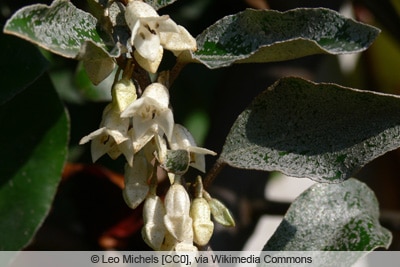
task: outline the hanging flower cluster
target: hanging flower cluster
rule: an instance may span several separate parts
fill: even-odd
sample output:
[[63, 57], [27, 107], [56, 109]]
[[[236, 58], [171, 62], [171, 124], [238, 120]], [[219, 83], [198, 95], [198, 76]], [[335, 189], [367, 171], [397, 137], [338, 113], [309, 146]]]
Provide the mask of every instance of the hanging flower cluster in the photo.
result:
[[[183, 126], [175, 123], [173, 113], [170, 107], [170, 99], [168, 87], [168, 73], [160, 74], [157, 82], [151, 83], [143, 90], [137, 90], [134, 82], [135, 78], [131, 65], [127, 65], [121, 78], [112, 86], [112, 102], [104, 109], [100, 128], [81, 139], [80, 145], [91, 141], [91, 154], [94, 162], [107, 153], [114, 160], [122, 154], [126, 160], [124, 178], [123, 197], [128, 206], [133, 209], [143, 203], [143, 222], [142, 235], [145, 242], [154, 250], [181, 251], [196, 251], [197, 247], [206, 245], [212, 236], [214, 225], [211, 219], [211, 213], [217, 222], [227, 226], [233, 226], [234, 222], [229, 211], [221, 202], [212, 198], [203, 188], [200, 176], [192, 185], [184, 183], [184, 175], [190, 166], [205, 173], [205, 155], [217, 155], [213, 151], [197, 146], [190, 132]], [[131, 40], [134, 49], [133, 54], [137, 64], [148, 72], [155, 73], [161, 60], [164, 48], [177, 53], [187, 50], [196, 50], [196, 41], [185, 29], [174, 22], [167, 16], [159, 16], [151, 6], [141, 1], [133, 0], [128, 3], [125, 12], [125, 19], [132, 33]], [[163, 201], [156, 193], [160, 167], [167, 173], [171, 184]], [[191, 197], [188, 191], [190, 188], [195, 190]]]

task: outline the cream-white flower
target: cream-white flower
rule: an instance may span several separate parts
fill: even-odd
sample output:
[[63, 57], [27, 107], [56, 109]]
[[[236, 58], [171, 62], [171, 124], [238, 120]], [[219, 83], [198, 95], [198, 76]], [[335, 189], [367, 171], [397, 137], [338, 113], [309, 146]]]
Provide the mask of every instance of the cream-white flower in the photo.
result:
[[129, 119], [120, 117], [122, 111], [132, 102], [136, 101], [136, 89], [132, 81], [124, 78], [122, 78], [112, 87], [112, 94], [113, 98], [111, 103], [105, 107], [99, 129], [82, 138], [78, 144], [84, 144], [91, 141], [91, 153], [93, 162], [97, 161], [102, 156], [107, 153], [114, 160], [122, 154], [126, 157], [127, 162], [131, 165], [133, 164], [133, 158], [134, 154], [132, 150], [132, 146], [129, 140], [128, 130], [130, 124]]
[[154, 194], [152, 194], [146, 198], [143, 209], [143, 220], [144, 224], [141, 232], [144, 240], [149, 246], [155, 250], [160, 250], [164, 240], [165, 239], [166, 229], [164, 225], [163, 219], [165, 215], [165, 210], [164, 205], [159, 197]]
[[120, 113], [114, 108], [113, 104], [108, 104], [103, 112], [102, 120], [99, 129], [82, 138], [78, 144], [84, 144], [91, 141], [91, 153], [93, 162], [97, 161], [100, 157], [107, 153], [112, 159], [116, 159], [118, 157], [122, 154], [124, 154], [128, 162], [132, 162], [133, 158], [133, 154], [129, 148], [129, 139], [127, 134], [129, 125], [129, 119], [124, 118], [120, 118]]
[[171, 139], [174, 123], [173, 115], [172, 111], [169, 107], [169, 96], [168, 89], [163, 85], [159, 83], [153, 83], [145, 89], [141, 97], [126, 108], [121, 114], [122, 119], [132, 117], [133, 129], [135, 140], [145, 137], [145, 139], [149, 141], [151, 137], [158, 133], [161, 137], [164, 133], [169, 141]]
[[[167, 15], [159, 16], [153, 7], [141, 1], [131, 0], [128, 4], [125, 11], [125, 19], [129, 28], [131, 29], [131, 43], [135, 48], [137, 53], [135, 56], [141, 66], [152, 72], [157, 69], [162, 57], [163, 51], [162, 47], [175, 53], [186, 50], [191, 50], [193, 51], [197, 49], [196, 40], [183, 27], [178, 25], [171, 19]], [[144, 59], [149, 61], [148, 66], [143, 61]]]
[[205, 173], [205, 159], [204, 155], [208, 154], [211, 155], [216, 155], [216, 152], [203, 148], [197, 146], [192, 135], [186, 128], [179, 124], [175, 124], [174, 127], [170, 144], [171, 149], [176, 150], [182, 149], [183, 150], [187, 150], [190, 154], [190, 166], [191, 166]]
[[165, 226], [168, 231], [177, 241], [181, 242], [187, 240], [193, 240], [192, 219], [189, 214], [190, 212], [190, 199], [188, 194], [184, 187], [180, 184], [174, 183], [169, 189], [166, 194], [164, 202], [166, 213], [164, 217], [164, 222]]

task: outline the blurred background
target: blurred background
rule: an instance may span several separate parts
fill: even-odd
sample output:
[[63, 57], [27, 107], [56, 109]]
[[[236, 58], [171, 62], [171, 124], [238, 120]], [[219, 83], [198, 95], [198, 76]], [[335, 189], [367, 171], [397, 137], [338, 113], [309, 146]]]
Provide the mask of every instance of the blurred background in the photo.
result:
[[[289, 61], [274, 63], [237, 65], [212, 71], [201, 65], [192, 64], [186, 67], [171, 88], [171, 100], [176, 122], [184, 125], [192, 132], [198, 144], [220, 153], [231, 126], [237, 117], [250, 103], [252, 99], [278, 79], [285, 76], [299, 76], [317, 82], [332, 82], [345, 86], [394, 94], [400, 94], [400, 2], [387, 0], [360, 0], [356, 1], [328, 0], [181, 0], [160, 10], [160, 14], [169, 14], [177, 23], [186, 27], [193, 36], [197, 36], [207, 27], [224, 16], [236, 13], [246, 8], [271, 9], [282, 11], [299, 7], [324, 7], [340, 11], [345, 15], [380, 28], [382, 32], [370, 49], [360, 54], [344, 56], [318, 55]], [[110, 90], [113, 77], [96, 86], [92, 85], [82, 67], [77, 61], [63, 58], [43, 51], [51, 66], [49, 72], [51, 79], [69, 112], [71, 123], [69, 159], [50, 213], [27, 250], [94, 250], [109, 249], [132, 250], [149, 250], [141, 237], [140, 231], [142, 224], [141, 209], [130, 210], [122, 199], [121, 190], [123, 179], [123, 160], [114, 161], [104, 156], [96, 164], [92, 164], [89, 145], [79, 146], [78, 141], [84, 136], [98, 128], [101, 118], [102, 111], [110, 99]], [[231, 229], [217, 226], [211, 242], [212, 249], [229, 251], [242, 250], [260, 250], [278, 225], [280, 220], [295, 197], [313, 183], [307, 179], [289, 178], [277, 173], [246, 171], [225, 167], [208, 191], [227, 205], [233, 213], [237, 226]], [[355, 177], [371, 186], [380, 204], [382, 225], [392, 231], [394, 238], [390, 250], [400, 250], [400, 151], [396, 150], [388, 153], [365, 166]], [[35, 3], [51, 4], [51, 1], [27, 1], [3, 0], [0, 4], [0, 22], [1, 26], [18, 8]], [[165, 69], [172, 66], [172, 55], [167, 56], [160, 67]], [[86, 2], [74, 0], [74, 4], [84, 10], [88, 9]], [[207, 169], [211, 168], [215, 158], [207, 157]]]

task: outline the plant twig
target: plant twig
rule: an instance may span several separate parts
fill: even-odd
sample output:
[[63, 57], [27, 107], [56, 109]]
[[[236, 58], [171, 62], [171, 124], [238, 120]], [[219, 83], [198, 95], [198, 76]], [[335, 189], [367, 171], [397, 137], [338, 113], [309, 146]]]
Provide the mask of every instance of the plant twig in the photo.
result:
[[170, 71], [169, 80], [169, 85], [172, 85], [175, 80], [179, 75], [181, 71], [188, 63], [188, 62], [180, 60], [178, 56], [176, 63]]
[[220, 159], [218, 159], [214, 164], [213, 166], [208, 172], [204, 179], [203, 183], [203, 187], [206, 189], [211, 185], [216, 177], [226, 165], [226, 164], [227, 163]]

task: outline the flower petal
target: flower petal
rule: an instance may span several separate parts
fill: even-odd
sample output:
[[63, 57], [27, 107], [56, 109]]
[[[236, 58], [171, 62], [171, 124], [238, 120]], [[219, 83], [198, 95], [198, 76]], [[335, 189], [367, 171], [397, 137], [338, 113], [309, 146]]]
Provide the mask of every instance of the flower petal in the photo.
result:
[[149, 135], [153, 134], [154, 136], [154, 130], [150, 130], [154, 127], [158, 128], [157, 127], [157, 126], [153, 120], [149, 119], [143, 119], [142, 117], [135, 116], [132, 120], [133, 124], [133, 128], [135, 133], [136, 139], [136, 141], [139, 141], [145, 134], [149, 134]]
[[106, 127], [101, 127], [103, 128], [100, 128], [86, 136], [83, 137], [79, 142], [80, 145], [84, 144], [103, 134], [104, 132], [105, 134]]
[[121, 154], [118, 149], [117, 145], [114, 140], [114, 139], [109, 136], [106, 128], [101, 128], [96, 131], [92, 133], [92, 134], [96, 132], [101, 132], [101, 135], [96, 135], [93, 139], [92, 137], [91, 148], [91, 153], [93, 162], [95, 162], [102, 156], [106, 153], [108, 153], [112, 158], [116, 158]]
[[137, 33], [134, 38], [133, 44], [136, 49], [137, 52], [143, 57], [151, 61], [154, 61], [159, 57], [158, 52], [159, 52], [160, 40], [159, 36], [156, 34], [151, 33], [149, 30], [144, 27], [140, 27]]
[[167, 140], [170, 141], [172, 137], [173, 130], [174, 124], [174, 120], [172, 111], [169, 109], [167, 109], [158, 114], [156, 118], [154, 119], [163, 131], [167, 137]]
[[160, 42], [163, 47], [168, 50], [175, 51], [179, 51], [188, 50], [193, 51], [197, 50], [197, 46], [196, 39], [192, 36], [190, 34], [185, 28], [179, 25], [178, 26], [179, 32], [160, 32], [159, 37], [160, 35]]
[[147, 87], [146, 88], [143, 93], [142, 97], [146, 97], [150, 98], [155, 101], [156, 101], [158, 110], [159, 109], [163, 109], [168, 108], [169, 104], [169, 98], [170, 100], [169, 92], [167, 88], [167, 87], [160, 83], [153, 83]]
[[179, 33], [179, 26], [171, 19], [170, 19], [168, 15], [164, 15], [164, 16], [159, 17], [163, 19], [162, 21], [158, 21], [158, 25], [155, 25], [155, 29], [159, 32], [174, 32]]
[[140, 98], [130, 104], [120, 115], [121, 118], [128, 118], [133, 116], [137, 114], [144, 104], [143, 102], [144, 102], [147, 100], [143, 98]]
[[161, 62], [163, 55], [163, 49], [161, 45], [159, 46], [159, 50], [157, 54], [157, 58], [153, 61], [151, 61], [148, 59], [143, 57], [136, 51], [134, 52], [134, 56], [136, 60], [141, 67], [147, 71], [151, 73], [156, 73]]

